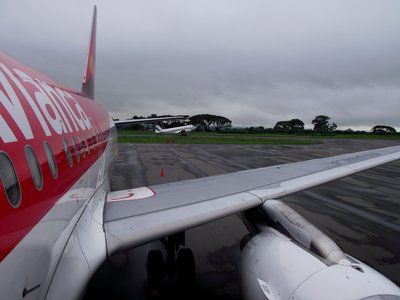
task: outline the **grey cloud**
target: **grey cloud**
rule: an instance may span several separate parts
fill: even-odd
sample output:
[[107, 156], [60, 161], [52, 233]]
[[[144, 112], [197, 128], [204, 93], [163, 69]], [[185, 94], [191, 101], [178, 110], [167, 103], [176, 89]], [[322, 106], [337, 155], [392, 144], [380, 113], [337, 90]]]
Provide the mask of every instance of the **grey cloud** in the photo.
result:
[[[400, 110], [400, 61], [397, 56], [400, 51], [399, 19], [400, 1], [377, 1], [319, 1], [315, 0], [293, 1], [227, 1], [200, 1], [149, 1], [97, 1], [98, 17], [97, 98], [109, 108], [114, 116], [125, 118], [134, 115], [148, 115], [152, 113], [182, 113], [186, 114], [209, 113], [224, 115], [239, 124], [273, 126], [276, 121], [292, 118], [300, 118], [308, 124], [316, 114], [328, 114], [341, 127], [370, 127], [378, 123], [400, 127], [400, 119], [397, 114]], [[56, 2], [47, 0], [33, 1], [5, 1], [0, 3], [0, 37], [4, 51], [73, 88], [78, 88], [83, 70], [93, 1]]]

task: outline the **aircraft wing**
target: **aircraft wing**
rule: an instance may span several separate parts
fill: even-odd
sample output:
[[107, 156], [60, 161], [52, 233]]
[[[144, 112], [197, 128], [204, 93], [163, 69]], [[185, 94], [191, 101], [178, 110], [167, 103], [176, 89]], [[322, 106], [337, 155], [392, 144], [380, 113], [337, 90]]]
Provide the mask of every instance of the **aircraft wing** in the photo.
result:
[[173, 116], [169, 117], [165, 117], [147, 118], [136, 119], [120, 120], [114, 120], [114, 124], [117, 125], [129, 124], [138, 123], [145, 123], [163, 121], [174, 120], [178, 120], [187, 119], [187, 116]]
[[389, 162], [400, 159], [400, 146], [391, 147], [348, 154], [256, 169], [159, 185], [119, 191], [109, 193], [105, 207], [104, 226], [109, 254], [128, 249], [214, 220], [258, 206], [269, 199], [276, 199], [346, 176]]

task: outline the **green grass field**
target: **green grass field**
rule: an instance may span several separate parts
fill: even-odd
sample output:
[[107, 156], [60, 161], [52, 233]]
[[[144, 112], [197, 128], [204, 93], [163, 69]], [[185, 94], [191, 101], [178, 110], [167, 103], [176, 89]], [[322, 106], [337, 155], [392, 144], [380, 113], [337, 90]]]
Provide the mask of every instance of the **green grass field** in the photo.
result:
[[322, 142], [317, 139], [313, 139], [289, 138], [277, 136], [278, 137], [250, 134], [233, 134], [225, 135], [212, 133], [194, 132], [189, 133], [187, 136], [182, 136], [178, 134], [172, 135], [160, 135], [149, 132], [133, 132], [119, 131], [118, 143], [159, 143], [157, 144], [165, 143], [188, 144], [263, 144], [286, 145], [320, 144]]
[[195, 132], [191, 132], [186, 136], [182, 136], [178, 134], [165, 135], [161, 135], [146, 131], [141, 131], [119, 130], [118, 133], [119, 134], [118, 141], [120, 143], [156, 143], [160, 144], [165, 143], [188, 144], [263, 144], [286, 145], [295, 145], [318, 144], [322, 143], [321, 139], [381, 139], [400, 140], [400, 134], [372, 134], [368, 133], [352, 134], [332, 134], [328, 135], [314, 134], [293, 134], [271, 133], [252, 134], [238, 133]]

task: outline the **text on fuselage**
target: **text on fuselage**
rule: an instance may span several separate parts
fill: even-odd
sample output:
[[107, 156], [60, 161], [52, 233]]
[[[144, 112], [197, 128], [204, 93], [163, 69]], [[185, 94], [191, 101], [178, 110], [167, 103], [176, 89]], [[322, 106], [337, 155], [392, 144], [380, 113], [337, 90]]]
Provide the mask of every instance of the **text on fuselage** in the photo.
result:
[[[57, 87], [49, 86], [46, 82], [31, 78], [29, 75], [17, 69], [13, 69], [14, 73], [7, 67], [0, 62], [0, 104], [2, 107], [0, 110], [0, 137], [4, 143], [16, 142], [18, 140], [14, 131], [16, 126], [10, 126], [3, 117], [3, 112], [7, 112], [14, 121], [26, 140], [33, 139], [34, 134], [30, 120], [31, 115], [28, 116], [22, 104], [22, 100], [26, 102], [32, 110], [43, 131], [46, 136], [58, 135], [87, 130], [92, 128], [92, 124], [83, 109], [71, 94]], [[18, 98], [17, 93], [22, 94], [23, 97]], [[13, 83], [16, 88], [11, 85]]]

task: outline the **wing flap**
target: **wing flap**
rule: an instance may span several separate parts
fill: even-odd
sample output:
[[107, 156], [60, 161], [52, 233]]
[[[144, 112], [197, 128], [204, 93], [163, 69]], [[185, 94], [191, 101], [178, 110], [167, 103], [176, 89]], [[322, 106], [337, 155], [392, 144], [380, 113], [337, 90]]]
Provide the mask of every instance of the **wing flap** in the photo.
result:
[[[346, 176], [395, 160], [400, 159], [400, 146], [396, 146], [300, 162], [239, 172], [184, 181], [149, 187], [152, 192], [149, 197], [123, 201], [107, 201], [105, 209], [105, 230], [109, 253], [130, 248], [213, 220], [257, 206], [269, 199], [276, 199]], [[127, 193], [133, 190], [121, 191]]]

